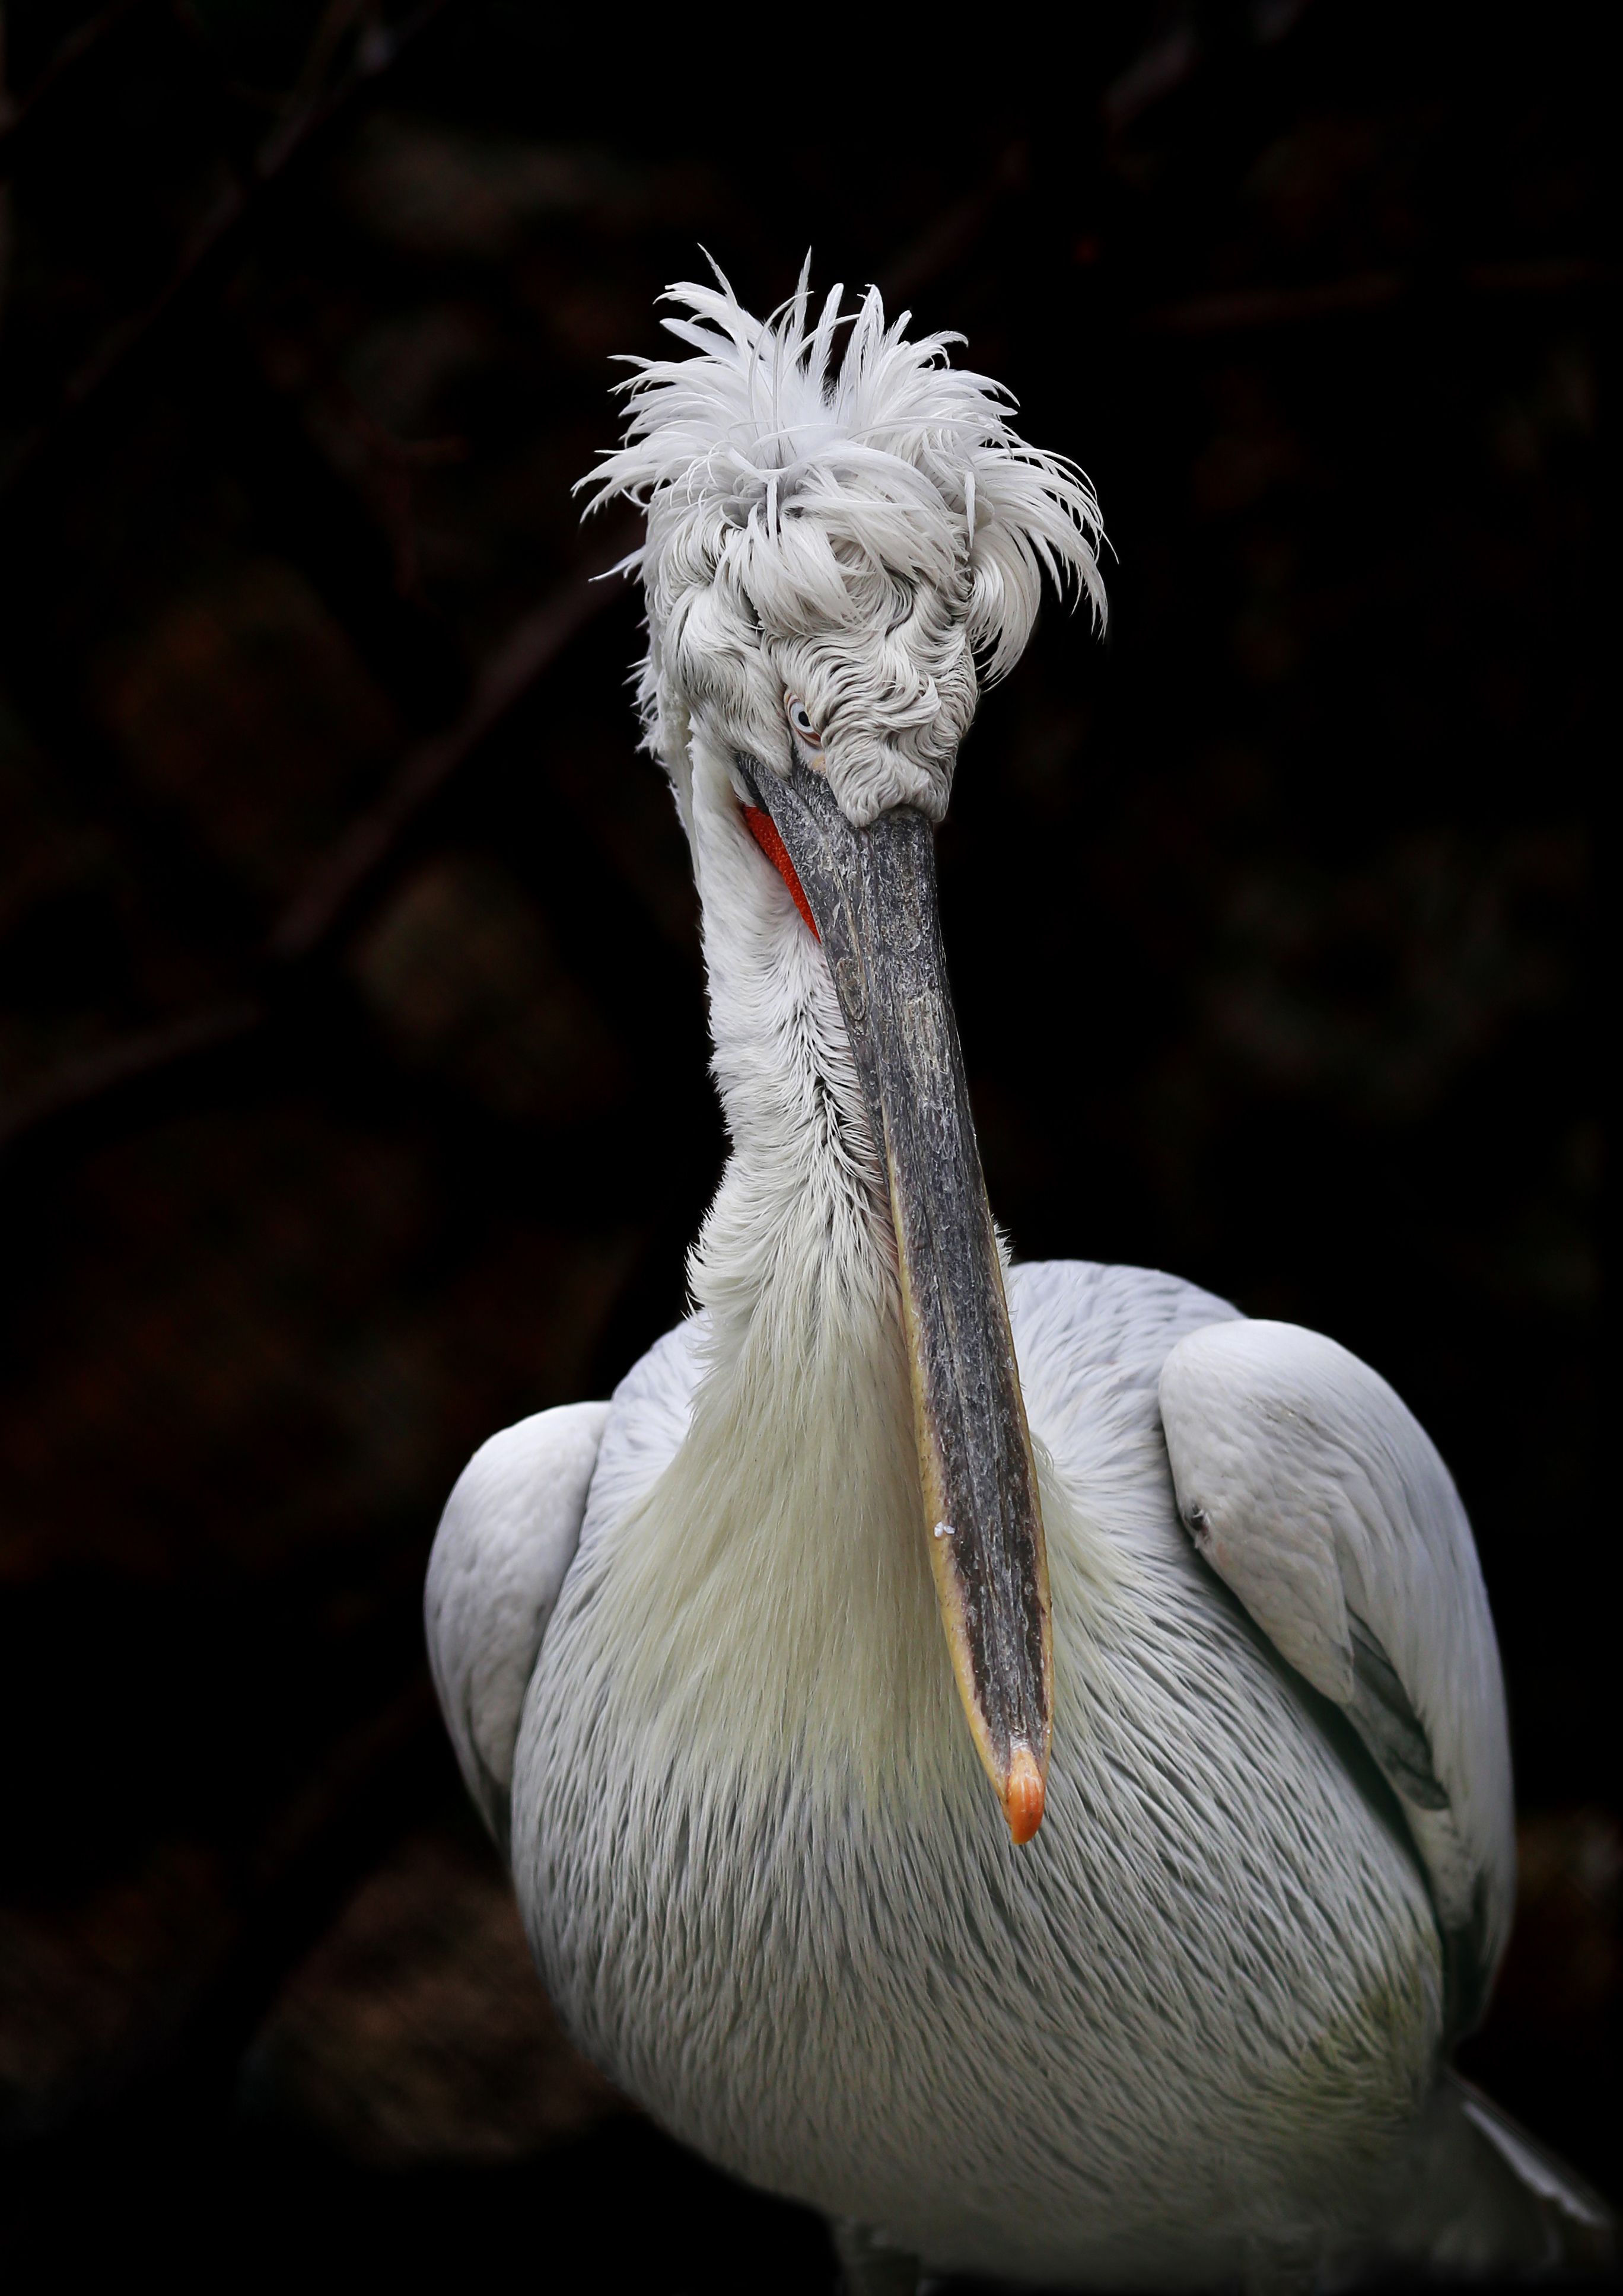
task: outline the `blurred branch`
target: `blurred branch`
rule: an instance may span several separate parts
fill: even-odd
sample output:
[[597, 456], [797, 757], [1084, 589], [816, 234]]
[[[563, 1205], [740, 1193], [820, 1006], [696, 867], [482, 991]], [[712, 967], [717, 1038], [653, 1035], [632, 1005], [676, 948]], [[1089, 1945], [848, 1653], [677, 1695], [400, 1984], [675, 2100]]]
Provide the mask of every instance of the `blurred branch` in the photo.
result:
[[364, 17], [369, 19], [366, 37], [380, 28], [380, 12], [374, 0], [328, 0], [305, 56], [290, 102], [290, 113], [295, 118], [317, 102], [344, 38]]
[[0, 1150], [15, 1147], [65, 1119], [150, 1088], [174, 1086], [202, 1064], [253, 1035], [274, 1018], [292, 976], [330, 949], [384, 881], [422, 815], [529, 697], [582, 630], [623, 594], [618, 584], [604, 578], [630, 540], [622, 531], [611, 549], [561, 584], [534, 612], [521, 619], [477, 680], [469, 706], [453, 727], [409, 749], [382, 800], [357, 820], [313, 870], [269, 934], [258, 989], [154, 1029], [136, 1032], [69, 1065], [0, 1112]]
[[1191, 10], [1179, 15], [1105, 88], [1099, 103], [1100, 118], [1108, 135], [1119, 135], [1144, 114], [1191, 80], [1201, 56], [1201, 44]]
[[219, 193], [189, 235], [168, 280], [144, 307], [109, 332], [96, 349], [68, 380], [56, 414], [29, 435], [18, 449], [0, 487], [7, 489], [54, 448], [76, 419], [175, 317], [213, 285], [230, 266], [250, 225], [257, 219], [272, 191], [359, 93], [383, 74], [444, 7], [447, 0], [425, 0], [396, 28], [373, 22], [361, 35], [349, 69], [330, 90], [291, 103], [283, 119], [262, 144], [248, 173]]
[[152, 0], [112, 0], [62, 41], [20, 102], [11, 102], [0, 95], [0, 178], [9, 172], [21, 140], [36, 127], [42, 109], [62, 81], [114, 31], [136, 12], [149, 6]]
[[399, 443], [374, 424], [336, 375], [308, 387], [302, 373], [289, 375], [252, 336], [234, 308], [221, 310], [209, 343], [206, 402], [223, 411], [221, 446], [250, 502], [257, 524], [269, 545], [297, 564], [343, 628], [365, 662], [414, 726], [440, 729], [460, 713], [470, 693], [469, 666], [455, 632], [422, 593], [411, 491], [417, 472], [463, 457], [467, 450], [459, 439]]
[[1119, 141], [1145, 116], [1189, 85], [1213, 58], [1234, 48], [1269, 48], [1288, 37], [1306, 13], [1312, 0], [1249, 0], [1240, 7], [1201, 8], [1188, 0], [1160, 22], [1160, 27], [1137, 55], [1103, 90], [1097, 112], [1107, 139]]
[[267, 942], [274, 963], [305, 964], [335, 939], [380, 880], [414, 822], [487, 740], [517, 709], [582, 629], [623, 594], [607, 577], [625, 553], [626, 536], [610, 555], [559, 587], [534, 613], [523, 619], [480, 675], [465, 714], [448, 733], [419, 744], [407, 756], [382, 800], [356, 822], [291, 902]]
[[23, 2157], [59, 2142], [78, 2147], [99, 2134], [121, 2144], [134, 2133], [159, 2141], [174, 2121], [216, 2115], [229, 2095], [242, 2057], [289, 1972], [317, 1941], [350, 1893], [421, 1813], [426, 1792], [447, 1766], [445, 1746], [429, 1684], [420, 1674], [390, 1702], [327, 1748], [320, 1769], [296, 1789], [237, 1860], [234, 1882], [235, 1932], [210, 1964], [191, 1970], [111, 2061], [104, 2060], [37, 2125]]
[[1373, 273], [1299, 289], [1257, 289], [1193, 298], [1141, 312], [1135, 323], [1141, 331], [1168, 335], [1203, 336], [1245, 332], [1387, 310], [1401, 306], [1429, 307], [1454, 293], [1488, 297], [1578, 295], [1613, 287], [1619, 276], [1615, 267], [1582, 258], [1560, 258], [1471, 265], [1447, 276], [1424, 276], [1396, 272]]
[[945, 211], [917, 241], [899, 252], [879, 274], [877, 280], [888, 304], [893, 308], [950, 270], [953, 265], [974, 247], [1001, 208], [1029, 189], [1031, 172], [1029, 152], [1023, 141], [1011, 144], [999, 156], [987, 177], [973, 191]]
[[189, 1069], [254, 1032], [266, 1016], [265, 1006], [257, 1000], [243, 997], [117, 1040], [99, 1051], [70, 1062], [38, 1086], [20, 1094], [0, 1111], [0, 1151], [56, 1120], [178, 1070]]
[[[424, 608], [416, 526], [414, 515], [414, 483], [418, 472], [466, 461], [470, 452], [468, 440], [456, 434], [416, 440], [401, 439], [369, 414], [356, 396], [333, 378], [321, 394], [325, 414], [346, 444], [347, 453], [328, 449], [322, 458], [365, 508], [366, 515], [387, 541], [397, 598]], [[313, 453], [322, 453], [318, 430], [307, 421], [300, 426]], [[360, 464], [354, 476], [345, 465]]]

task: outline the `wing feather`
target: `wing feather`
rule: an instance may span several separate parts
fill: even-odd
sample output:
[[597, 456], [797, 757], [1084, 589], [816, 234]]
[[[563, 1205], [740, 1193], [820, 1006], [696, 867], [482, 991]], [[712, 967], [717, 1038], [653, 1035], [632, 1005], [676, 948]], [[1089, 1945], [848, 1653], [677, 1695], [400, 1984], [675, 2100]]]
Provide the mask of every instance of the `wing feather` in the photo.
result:
[[568, 1568], [575, 1554], [609, 1408], [607, 1402], [554, 1407], [493, 1436], [473, 1456], [447, 1500], [431, 1553], [425, 1590], [425, 1627], [436, 1692], [466, 1786], [504, 1854], [507, 1847], [512, 1763], [525, 1694]]
[[1288, 1662], [1346, 1713], [1400, 1801], [1430, 1882], [1450, 1957], [1459, 2023], [1472, 2021], [1485, 1998], [1511, 1923], [1515, 1870], [1508, 1734], [1498, 1649], [1469, 1522], [1447, 1469], [1424, 1431], [1386, 1382], [1336, 1342], [1290, 1324], [1241, 1319], [1190, 1333], [1171, 1350], [1160, 1374], [1160, 1411], [1180, 1512], [1200, 1550]]

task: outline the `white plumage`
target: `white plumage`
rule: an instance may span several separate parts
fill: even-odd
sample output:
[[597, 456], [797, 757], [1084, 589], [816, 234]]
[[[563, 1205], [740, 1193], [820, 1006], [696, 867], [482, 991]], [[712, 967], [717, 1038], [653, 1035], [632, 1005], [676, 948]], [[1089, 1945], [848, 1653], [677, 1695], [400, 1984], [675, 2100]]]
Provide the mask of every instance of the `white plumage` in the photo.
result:
[[996, 681], [1018, 660], [1035, 622], [1045, 574], [1062, 590], [1074, 582], [1102, 620], [1105, 599], [1094, 551], [1102, 530], [1093, 491], [1071, 463], [1030, 447], [1012, 430], [1000, 385], [947, 364], [953, 333], [907, 340], [906, 311], [888, 328], [877, 290], [864, 297], [837, 361], [841, 288], [832, 288], [815, 318], [806, 272], [794, 297], [772, 324], [743, 312], [726, 286], [680, 285], [668, 294], [693, 315], [663, 322], [697, 357], [633, 365], [627, 440], [585, 481], [594, 508], [619, 494], [646, 505], [647, 540], [624, 564], [643, 579], [650, 638], [638, 686], [645, 731], [686, 807], [691, 716], [701, 718], [714, 745], [787, 763], [791, 750], [782, 704], [785, 685], [801, 695], [825, 736], [832, 780], [852, 819], [865, 824], [889, 805], [914, 804], [938, 820], [946, 811], [952, 767], [982, 681]]
[[845, 2222], [854, 2280], [899, 2251], [933, 2268], [1119, 2287], [1350, 2272], [1372, 2259], [1488, 2270], [1553, 2261], [1604, 2232], [1592, 2196], [1445, 2071], [1451, 2033], [1484, 1996], [1508, 1927], [1512, 1878], [1508, 1760], [1498, 1657], [1468, 1527], [1441, 1460], [1385, 1383], [1329, 1341], [1258, 1323], [1174, 1277], [1075, 1262], [1007, 1271], [1008, 1308], [1039, 1494], [1053, 1635], [1052, 1742], [1041, 1833], [1014, 1846], [963, 1724], [980, 1680], [953, 1645], [920, 1482], [929, 1387], [895, 1218], [911, 1179], [858, 1054], [864, 1000], [802, 919], [761, 821], [795, 787], [866, 835], [899, 808], [940, 816], [980, 681], [1019, 655], [1045, 572], [1098, 599], [1096, 506], [1071, 467], [1023, 446], [992, 385], [946, 365], [946, 337], [911, 346], [869, 295], [836, 361], [837, 291], [813, 321], [806, 280], [776, 321], [752, 320], [721, 287], [676, 290], [700, 322], [668, 322], [697, 355], [638, 371], [629, 437], [596, 483], [647, 501], [645, 724], [676, 789], [700, 888], [717, 1062], [733, 1152], [691, 1264], [695, 1310], [601, 1404], [542, 1414], [485, 1447], [452, 1495], [430, 1568], [427, 1612], [436, 1683], [468, 1784], [505, 1849], [541, 1973], [576, 2041], [669, 2128], [726, 2167]]
[[587, 1496], [597, 1465], [609, 1406], [587, 1402], [538, 1414], [488, 1439], [461, 1477], [440, 1520], [425, 1592], [427, 1641], [436, 1689], [465, 1781], [488, 1827], [506, 1849], [513, 1753], [525, 1696], [563, 1578], [577, 1549]]
[[1457, 2014], [1474, 2024], [1509, 1933], [1514, 1898], [1514, 1844], [1508, 1732], [1493, 1626], [1468, 1521], [1446, 1467], [1416, 1421], [1383, 1380], [1332, 1341], [1291, 1326], [1258, 1321], [1193, 1334], [1169, 1355], [1160, 1382], [1160, 1413], [1180, 1507], [1200, 1553], [1235, 1594], [1282, 1655], [1347, 1715], [1403, 1805], [1406, 1824], [1421, 1853], [1463, 1994]]

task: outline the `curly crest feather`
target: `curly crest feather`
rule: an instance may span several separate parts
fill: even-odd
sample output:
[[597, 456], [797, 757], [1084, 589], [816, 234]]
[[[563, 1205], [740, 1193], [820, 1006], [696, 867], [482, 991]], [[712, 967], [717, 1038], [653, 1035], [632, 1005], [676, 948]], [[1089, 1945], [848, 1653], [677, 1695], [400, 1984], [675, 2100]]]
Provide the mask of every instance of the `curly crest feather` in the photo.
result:
[[1102, 530], [1095, 496], [1074, 463], [1029, 447], [1011, 427], [1011, 397], [990, 378], [948, 364], [955, 333], [906, 340], [907, 312], [889, 324], [876, 288], [843, 320], [839, 284], [813, 309], [807, 264], [793, 297], [765, 321], [743, 310], [719, 269], [716, 287], [681, 283], [664, 297], [684, 313], [662, 321], [693, 357], [630, 361], [626, 437], [586, 480], [593, 507], [626, 496], [647, 512], [646, 540], [622, 565], [644, 583], [650, 637], [638, 691], [649, 741], [683, 786], [692, 732], [785, 771], [791, 757], [782, 703], [786, 687], [803, 699], [822, 732], [832, 786], [859, 824], [899, 801], [944, 812], [955, 754], [973, 713], [980, 683], [998, 680], [1021, 654], [1037, 616], [1045, 575], [1061, 594], [1086, 595], [1102, 623], [1105, 599], [1096, 558]]

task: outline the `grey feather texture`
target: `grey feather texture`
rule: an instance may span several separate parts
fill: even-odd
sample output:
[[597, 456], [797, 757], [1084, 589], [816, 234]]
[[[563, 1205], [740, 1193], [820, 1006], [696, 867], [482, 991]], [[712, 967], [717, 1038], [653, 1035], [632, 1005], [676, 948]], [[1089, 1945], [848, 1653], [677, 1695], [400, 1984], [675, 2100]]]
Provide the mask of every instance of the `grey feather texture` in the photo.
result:
[[1334, 1341], [1294, 1326], [1257, 1320], [1197, 1333], [1171, 1351], [1160, 1378], [1161, 1413], [1181, 1511], [1200, 1551], [1291, 1664], [1347, 1713], [1402, 1803], [1454, 1952], [1466, 1959], [1455, 1980], [1463, 2017], [1485, 1999], [1514, 1910], [1514, 1847], [1508, 1731], [1496, 1642], [1469, 1524], [1448, 1472], [1424, 1431], [1384, 1380]]
[[[1234, 1313], [1198, 1289], [1149, 1272], [1063, 1264], [1012, 1269], [1010, 1306], [1043, 1480], [1060, 1669], [1048, 1817], [1029, 1850], [1012, 1847], [963, 1731], [949, 1678], [901, 1704], [884, 1644], [860, 1695], [884, 1714], [890, 1766], [869, 1775], [851, 1694], [825, 1707], [823, 1690], [848, 1665], [854, 1623], [809, 1615], [817, 1565], [874, 1472], [860, 1423], [806, 1385], [727, 1423], [726, 1472], [762, 1513], [757, 1542], [703, 1537], [731, 1504], [724, 1480], [706, 1480], [702, 1514], [689, 1510], [684, 1467], [726, 1382], [713, 1328], [689, 1324], [644, 1359], [614, 1397], [580, 1540], [527, 1701], [514, 1775], [513, 1878], [541, 1970], [576, 2041], [669, 2128], [738, 2174], [872, 2226], [935, 2267], [1115, 2286], [1192, 2284], [1240, 2270], [1257, 2243], [1360, 2234], [1431, 2079], [1443, 2015], [1440, 1945], [1418, 1872], [1356, 1791], [1309, 1708], [1196, 1563], [1178, 1523], [1156, 1405], [1160, 1368], [1180, 1335]], [[832, 1417], [837, 1440], [821, 1480], [774, 1493], [755, 1473], [788, 1423], [804, 1440]], [[649, 1632], [703, 1619], [682, 1637], [685, 1671], [640, 1666]], [[919, 1660], [946, 1677], [939, 1630], [926, 1610]], [[875, 1520], [876, 1539], [923, 1545], [920, 1523]], [[864, 1574], [859, 1554], [835, 1554], [840, 1580]]]
[[[662, 1731], [615, 1627], [617, 1579], [659, 1533], [656, 1505], [719, 1365], [709, 1317], [679, 1325], [634, 1369], [609, 1405], [542, 1414], [486, 1446], [458, 1486], [436, 1547], [430, 1608], [436, 1678], [475, 1796], [509, 1774], [515, 1684], [538, 1634], [514, 1763], [513, 1877], [538, 1962], [576, 2041], [671, 2129], [744, 2177], [825, 2207], [877, 2253], [917, 2252], [931, 2267], [1084, 2285], [1172, 2287], [1406, 2267], [1480, 2272], [1604, 2259], [1611, 2232], [1605, 2206], [1488, 2101], [1436, 2070], [1445, 2017], [1438, 1936], [1416, 1876], [1297, 1695], [1194, 1562], [1178, 1520], [1157, 1399], [1172, 1357], [1253, 1330], [1197, 1288], [1151, 1272], [1063, 1262], [1010, 1271], [1011, 1311], [1044, 1477], [1066, 1681], [1045, 1828], [1030, 1852], [1009, 1845], [952, 1711], [932, 1759], [869, 1787], [807, 1734], [812, 1687], [778, 1644], [709, 1646], [681, 1688], [678, 1731]], [[762, 1661], [788, 1693], [771, 1742], [742, 1728]], [[1392, 1715], [1407, 1707], [1396, 1671], [1355, 1624], [1354, 1648]], [[776, 1523], [781, 1538], [827, 1536], [826, 1522]], [[662, 1584], [678, 1609], [690, 1591], [674, 1567]]]
[[1357, 1729], [1384, 1773], [1406, 1802], [1422, 1811], [1448, 1808], [1450, 1798], [1432, 1769], [1430, 1741], [1401, 1679], [1376, 1635], [1355, 1612], [1347, 1612], [1353, 1659], [1354, 1678], [1348, 1708]]
[[529, 1418], [487, 1440], [464, 1470], [447, 1501], [432, 1550], [425, 1590], [425, 1628], [435, 1689], [468, 1791], [504, 1852], [507, 1848], [512, 1759], [522, 1703], [546, 1627], [576, 1546], [609, 1406], [594, 1403], [562, 1406]]

